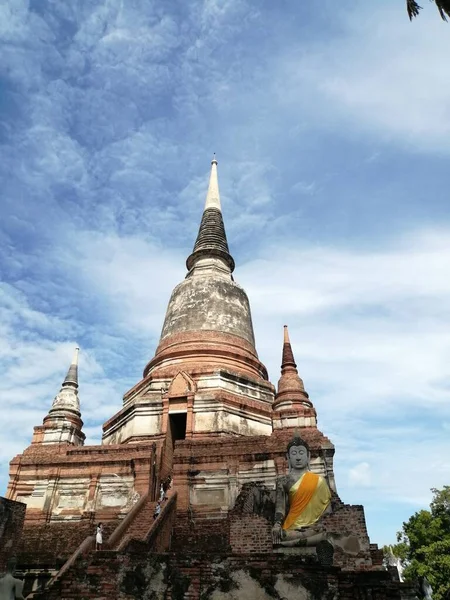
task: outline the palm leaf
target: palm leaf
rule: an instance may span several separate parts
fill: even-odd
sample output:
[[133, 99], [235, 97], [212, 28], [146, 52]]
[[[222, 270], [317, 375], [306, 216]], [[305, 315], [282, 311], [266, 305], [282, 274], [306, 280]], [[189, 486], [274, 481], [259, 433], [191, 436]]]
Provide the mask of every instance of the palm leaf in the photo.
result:
[[408, 16], [411, 21], [413, 17], [417, 17], [419, 15], [419, 11], [423, 8], [419, 6], [415, 0], [406, 0]]
[[435, 2], [441, 17], [444, 21], [447, 21], [447, 16], [450, 17], [450, 0], [435, 0]]

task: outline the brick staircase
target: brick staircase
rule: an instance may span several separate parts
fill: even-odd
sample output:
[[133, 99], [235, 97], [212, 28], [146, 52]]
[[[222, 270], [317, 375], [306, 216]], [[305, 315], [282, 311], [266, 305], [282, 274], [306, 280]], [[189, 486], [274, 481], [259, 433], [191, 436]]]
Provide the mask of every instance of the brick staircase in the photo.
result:
[[148, 496], [141, 506], [139, 512], [134, 517], [126, 529], [117, 541], [112, 536], [108, 541], [108, 549], [111, 550], [121, 551], [126, 547], [131, 540], [145, 541], [148, 534], [155, 521], [153, 517], [154, 512], [157, 502], [151, 500]]
[[147, 520], [147, 516], [150, 510], [152, 517], [155, 504], [148, 493], [141, 497], [121, 522], [106, 540], [105, 549], [112, 550], [117, 550], [124, 538], [128, 537], [131, 531], [138, 533], [138, 525], [141, 519]]

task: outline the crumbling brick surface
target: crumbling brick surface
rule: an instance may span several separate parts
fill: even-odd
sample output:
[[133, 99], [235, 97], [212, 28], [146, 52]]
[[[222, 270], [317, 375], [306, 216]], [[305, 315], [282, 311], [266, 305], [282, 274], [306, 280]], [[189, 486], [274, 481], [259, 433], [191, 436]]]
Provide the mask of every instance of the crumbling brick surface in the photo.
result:
[[[87, 519], [73, 523], [67, 522], [38, 525], [25, 525], [17, 551], [18, 565], [21, 569], [30, 566], [36, 567], [43, 566], [53, 568], [59, 568], [78, 547], [85, 538], [91, 535], [95, 535], [96, 524]], [[118, 524], [117, 520], [104, 524], [104, 530], [103, 539], [106, 540]]]
[[26, 508], [25, 504], [0, 497], [0, 572], [4, 571], [8, 560], [13, 557], [16, 556], [24, 521]]
[[230, 525], [230, 545], [233, 552], [239, 554], [258, 553], [265, 553], [272, 552], [271, 523], [263, 517], [256, 515], [245, 515], [237, 519], [233, 519]]
[[[321, 521], [325, 531], [331, 533], [350, 533], [357, 536], [360, 541], [361, 549], [357, 556], [352, 556], [344, 553], [339, 548], [335, 548], [333, 564], [342, 568], [352, 570], [370, 570], [379, 567], [378, 563], [374, 566], [371, 559], [371, 550], [369, 544], [362, 507], [345, 505], [341, 504], [338, 510]], [[230, 525], [229, 530], [231, 550], [235, 553], [273, 553], [271, 530], [274, 519], [254, 512], [247, 512], [233, 511], [230, 515]]]
[[[229, 468], [230, 464], [240, 464], [250, 467], [259, 462], [273, 460], [285, 471], [287, 467], [286, 454], [286, 447], [293, 434], [291, 430], [281, 430], [274, 432], [271, 436], [213, 437], [206, 439], [188, 439], [176, 442], [173, 463], [174, 472], [179, 474], [197, 470], [213, 470], [217, 467]], [[329, 440], [315, 428], [311, 427], [302, 429], [302, 435], [311, 447], [311, 452], [313, 459], [323, 452], [323, 447], [334, 448]]]
[[222, 554], [199, 555], [194, 558], [176, 554], [157, 554], [139, 551], [122, 554], [103, 552], [95, 554], [88, 559], [80, 559], [57, 585], [33, 596], [33, 600], [104, 600], [108, 599], [127, 600], [149, 598], [156, 600], [213, 600], [220, 598], [255, 600], [297, 600], [301, 598], [313, 600], [330, 600], [338, 596], [342, 600], [359, 600], [363, 598], [375, 598], [379, 600], [401, 600], [408, 597], [409, 586], [393, 581], [387, 571], [353, 573], [346, 573], [335, 567], [323, 567], [305, 564], [297, 556], [263, 555], [248, 554], [237, 556]]
[[225, 552], [230, 549], [229, 540], [229, 522], [228, 518], [215, 518], [206, 516], [200, 517], [193, 516], [188, 512], [178, 512], [175, 526], [173, 532], [171, 550], [177, 552], [186, 553], [219, 552]]

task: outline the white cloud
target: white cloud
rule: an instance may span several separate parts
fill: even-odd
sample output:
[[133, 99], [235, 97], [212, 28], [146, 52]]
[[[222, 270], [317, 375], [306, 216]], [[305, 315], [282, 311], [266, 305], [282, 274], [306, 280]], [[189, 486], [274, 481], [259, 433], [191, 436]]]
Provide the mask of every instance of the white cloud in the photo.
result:
[[362, 487], [370, 487], [372, 480], [371, 470], [370, 465], [366, 462], [361, 462], [356, 465], [349, 470], [349, 483], [351, 486]]
[[153, 339], [158, 335], [162, 326], [162, 320], [174, 282], [179, 282], [185, 275], [184, 262], [186, 257], [181, 253], [164, 251], [159, 244], [134, 237], [120, 237], [112, 235], [107, 236], [86, 234], [80, 247], [80, 257], [70, 266], [79, 273], [83, 287], [89, 287], [94, 293], [99, 292], [108, 309], [117, 319], [115, 327], [127, 332], [132, 331], [136, 335]]
[[[237, 277], [249, 292], [255, 317], [260, 349], [270, 353], [270, 362], [274, 361], [270, 339], [276, 339], [276, 326], [281, 330], [282, 320], [289, 324], [297, 358], [304, 371], [306, 363], [327, 366], [327, 376], [335, 378], [334, 384], [344, 384], [347, 378], [344, 368], [350, 362], [358, 365], [358, 370], [345, 385], [355, 388], [354, 382], [362, 384], [358, 378], [371, 377], [362, 388], [369, 395], [392, 392], [402, 395], [404, 389], [411, 386], [411, 373], [414, 373], [414, 387], [409, 394], [418, 402], [426, 390], [430, 401], [441, 402], [439, 386], [449, 375], [449, 331], [444, 322], [449, 311], [450, 286], [445, 275], [450, 259], [450, 247], [445, 231], [417, 233], [387, 247], [362, 252], [321, 247], [290, 248], [277, 243], [267, 248], [263, 260], [248, 263], [238, 270]], [[275, 282], [266, 280], [266, 273], [276, 273]], [[265, 325], [258, 327], [258, 320]]]
[[361, 128], [386, 142], [395, 141], [411, 150], [450, 151], [450, 84], [446, 75], [445, 57], [450, 53], [448, 30], [432, 10], [426, 11], [412, 24], [406, 19], [399, 18], [398, 4], [389, 2], [380, 3], [375, 7], [362, 3], [350, 10], [333, 8], [333, 13], [340, 26], [340, 33], [329, 38], [312, 42], [306, 50], [302, 41], [279, 60], [279, 76], [274, 82], [274, 89], [279, 91], [279, 99], [291, 113], [299, 105], [326, 128], [343, 127], [348, 135], [361, 135]]

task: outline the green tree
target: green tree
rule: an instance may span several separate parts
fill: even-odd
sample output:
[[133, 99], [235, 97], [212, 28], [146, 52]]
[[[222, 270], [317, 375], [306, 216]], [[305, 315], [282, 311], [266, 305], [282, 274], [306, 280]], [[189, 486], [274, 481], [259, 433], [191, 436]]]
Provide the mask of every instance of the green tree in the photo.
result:
[[[431, 0], [432, 2], [434, 1], [441, 17], [445, 21], [447, 21], [447, 16], [450, 17], [450, 0]], [[419, 15], [419, 13], [422, 8], [415, 0], [406, 0], [408, 15], [411, 21], [415, 17]]]
[[400, 558], [405, 566], [403, 575], [406, 581], [415, 581], [421, 576], [425, 576], [428, 580], [433, 589], [433, 600], [444, 600], [445, 595], [450, 593], [450, 486], [445, 486], [442, 490], [432, 489], [433, 499], [430, 505], [430, 510], [422, 510], [415, 513], [407, 522], [403, 523], [402, 531], [397, 534], [398, 544], [394, 546], [394, 553]]

